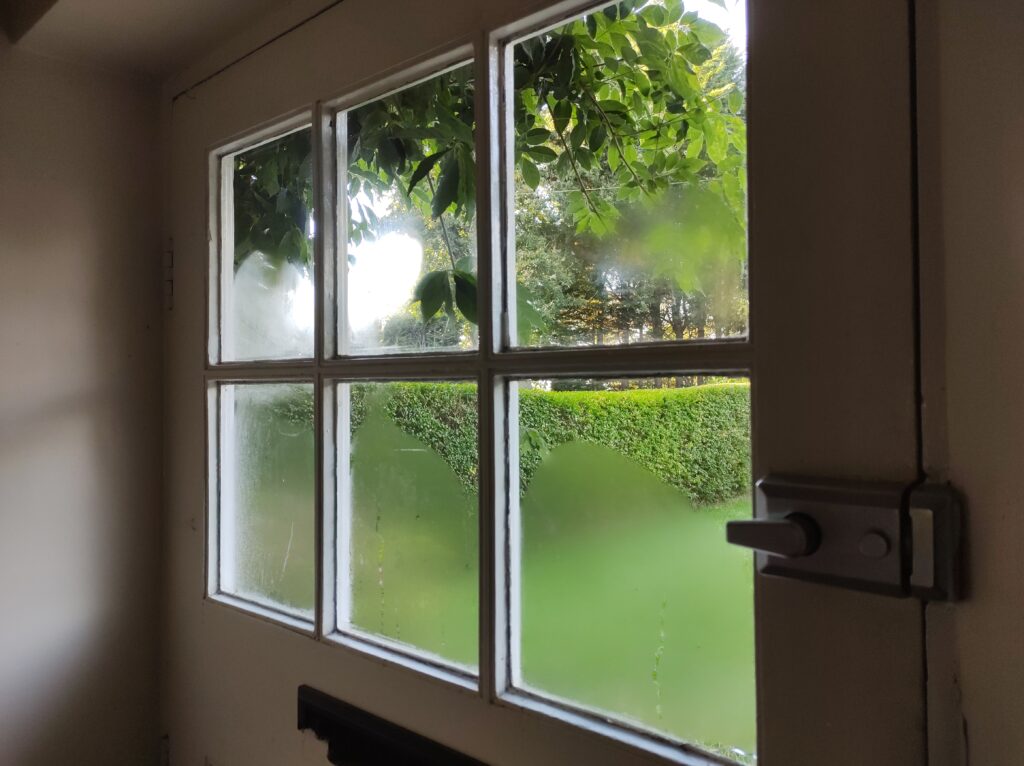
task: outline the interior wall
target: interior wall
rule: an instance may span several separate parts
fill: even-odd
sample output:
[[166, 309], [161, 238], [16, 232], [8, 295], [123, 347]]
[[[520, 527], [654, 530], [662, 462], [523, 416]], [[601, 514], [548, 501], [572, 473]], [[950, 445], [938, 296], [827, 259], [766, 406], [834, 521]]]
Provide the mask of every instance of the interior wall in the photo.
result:
[[1024, 73], [1024, 6], [1017, 0], [945, 0], [925, 4], [922, 74], [924, 161], [924, 252], [926, 268], [945, 272], [944, 361], [939, 375], [946, 387], [932, 392], [946, 399], [947, 422], [929, 428], [930, 469], [959, 487], [967, 499], [967, 599], [956, 605], [931, 609], [929, 616], [929, 653], [936, 663], [929, 675], [940, 693], [932, 695], [933, 762], [939, 766], [1010, 766], [1024, 761], [1024, 609], [1024, 513], [1020, 479], [1024, 456], [1024, 357], [1019, 349], [1024, 317], [1024, 111], [1020, 96]]
[[0, 50], [0, 568], [0, 761], [7, 766], [51, 766], [62, 763], [102, 766], [149, 764], [156, 760], [158, 523], [160, 495], [161, 291], [156, 91], [151, 84], [125, 81], [4, 46]]

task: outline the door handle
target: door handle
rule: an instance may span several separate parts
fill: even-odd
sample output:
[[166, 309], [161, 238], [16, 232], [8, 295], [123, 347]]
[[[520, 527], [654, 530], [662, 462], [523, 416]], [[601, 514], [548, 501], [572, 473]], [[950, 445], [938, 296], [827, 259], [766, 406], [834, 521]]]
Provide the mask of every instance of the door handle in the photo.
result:
[[821, 535], [818, 525], [808, 516], [798, 513], [791, 513], [782, 518], [768, 519], [734, 520], [726, 524], [726, 536], [729, 543], [769, 554], [791, 558], [811, 555], [816, 551], [820, 543]]
[[769, 475], [756, 482], [755, 518], [727, 522], [726, 538], [729, 543], [755, 550], [756, 570], [765, 575], [801, 579], [847, 588], [901, 596], [913, 595], [928, 600], [956, 600], [960, 590], [960, 551], [961, 497], [950, 486], [934, 484], [850, 481], [822, 478]]

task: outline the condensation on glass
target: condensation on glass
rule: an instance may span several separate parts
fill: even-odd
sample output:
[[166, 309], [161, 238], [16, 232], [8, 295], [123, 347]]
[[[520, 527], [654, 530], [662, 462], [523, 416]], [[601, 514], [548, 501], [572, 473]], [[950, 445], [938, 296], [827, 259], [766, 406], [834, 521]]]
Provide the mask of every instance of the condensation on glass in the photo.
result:
[[476, 384], [467, 382], [361, 382], [337, 384], [339, 450], [338, 454], [338, 623], [341, 630], [375, 637], [400, 648], [466, 670], [477, 667], [478, 603], [478, 409]]
[[217, 546], [219, 566], [219, 591], [302, 619], [313, 620], [315, 583], [313, 385], [296, 383], [235, 383], [219, 385], [219, 452], [218, 457], [219, 479]]
[[339, 190], [338, 343], [341, 355], [467, 350], [477, 346], [475, 206], [473, 202], [475, 182], [473, 91], [475, 87], [472, 64], [465, 64], [338, 115]]
[[506, 99], [513, 143], [509, 148], [510, 201], [509, 248], [513, 258], [508, 288], [509, 335], [512, 346], [599, 346], [734, 338], [747, 334], [747, 260], [745, 78], [745, 40], [730, 38], [726, 31], [736, 16], [711, 2], [668, 2], [660, 3], [622, 2], [516, 43], [509, 48], [511, 96]]
[[744, 380], [676, 376], [652, 378], [535, 379], [508, 383], [510, 419], [519, 448], [511, 455], [510, 498], [513, 547], [511, 592], [512, 680], [515, 687], [681, 740], [745, 763], [754, 760], [756, 722], [752, 567], [749, 555], [725, 543], [726, 520], [751, 517], [749, 384]]
[[220, 361], [274, 360], [312, 357], [314, 346], [314, 301], [312, 144], [309, 126], [276, 139], [221, 159], [220, 199], [221, 225], [219, 304]]

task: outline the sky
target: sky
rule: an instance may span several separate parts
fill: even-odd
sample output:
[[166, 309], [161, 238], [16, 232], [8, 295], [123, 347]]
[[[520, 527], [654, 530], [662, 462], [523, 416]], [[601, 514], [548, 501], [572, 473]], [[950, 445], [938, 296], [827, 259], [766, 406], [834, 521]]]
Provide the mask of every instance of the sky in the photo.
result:
[[747, 33], [746, 0], [723, 0], [727, 8], [723, 8], [710, 0], [684, 0], [684, 6], [687, 11], [695, 11], [703, 18], [716, 24], [729, 34], [731, 40], [736, 47], [745, 54], [747, 43]]

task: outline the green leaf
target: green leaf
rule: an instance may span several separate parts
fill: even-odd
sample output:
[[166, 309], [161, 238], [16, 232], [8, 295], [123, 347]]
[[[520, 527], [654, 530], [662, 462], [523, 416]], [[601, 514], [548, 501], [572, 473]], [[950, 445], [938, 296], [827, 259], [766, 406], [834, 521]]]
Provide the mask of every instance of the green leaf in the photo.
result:
[[724, 126], [717, 115], [708, 115], [703, 127], [708, 156], [713, 162], [718, 163], [725, 159], [728, 145], [728, 137]]
[[526, 144], [531, 145], [538, 145], [548, 142], [552, 137], [551, 132], [545, 128], [534, 128], [527, 132], [524, 139]]
[[689, 140], [685, 152], [688, 159], [695, 159], [699, 157], [704, 145], [704, 137], [702, 133], [695, 133], [695, 137]]
[[523, 157], [520, 162], [520, 169], [525, 183], [532, 189], [536, 189], [540, 181], [540, 174], [536, 165], [526, 157]]
[[557, 133], [564, 133], [572, 114], [572, 106], [570, 102], [565, 100], [560, 100], [555, 103], [552, 113], [555, 129]]
[[477, 286], [475, 276], [471, 273], [455, 270], [453, 274], [455, 286], [455, 302], [459, 310], [470, 323], [477, 324]]
[[517, 283], [516, 288], [516, 306], [517, 344], [522, 345], [528, 344], [534, 331], [542, 331], [546, 324], [543, 315], [534, 307], [535, 297], [525, 286]]
[[741, 91], [737, 89], [733, 89], [728, 96], [728, 105], [731, 112], [737, 113], [742, 109], [743, 103], [743, 95]]
[[546, 146], [534, 146], [526, 149], [524, 153], [534, 160], [541, 163], [546, 163], [554, 160], [559, 156], [554, 150]]
[[459, 164], [454, 156], [449, 156], [443, 164], [436, 191], [432, 201], [431, 210], [434, 218], [440, 217], [456, 199], [459, 186]]
[[613, 144], [608, 147], [607, 158], [608, 164], [611, 170], [615, 171], [618, 167], [620, 163], [620, 156], [618, 148]]
[[424, 158], [417, 166], [410, 179], [407, 190], [407, 196], [411, 196], [413, 189], [433, 168], [448, 151], [450, 151], [450, 147]]
[[573, 128], [570, 134], [570, 144], [574, 150], [578, 150], [582, 146], [587, 134], [586, 126], [584, 123], [580, 122]]
[[603, 125], [597, 124], [593, 130], [590, 133], [588, 140], [588, 144], [591, 151], [596, 153], [604, 144], [607, 136], [607, 132]]
[[[697, 19], [693, 24], [693, 28], [701, 42], [710, 48], [714, 49], [721, 45], [727, 38], [727, 34], [719, 27], [712, 23], [702, 19]], [[716, 3], [719, 0], [711, 0]]]
[[647, 5], [640, 13], [644, 20], [653, 26], [659, 27], [665, 24], [666, 20], [665, 10], [660, 6], [656, 5]]
[[448, 275], [448, 271], [431, 271], [426, 274], [417, 285], [414, 292], [414, 298], [420, 302], [421, 313], [424, 320], [428, 320], [438, 312], [442, 306], [451, 302], [451, 293]]
[[609, 99], [598, 101], [598, 105], [605, 113], [612, 113], [619, 112], [624, 113], [628, 112], [627, 106], [621, 102]]

